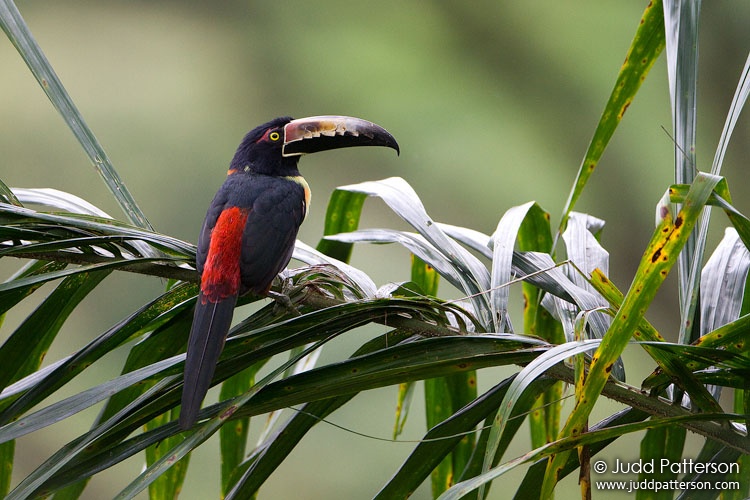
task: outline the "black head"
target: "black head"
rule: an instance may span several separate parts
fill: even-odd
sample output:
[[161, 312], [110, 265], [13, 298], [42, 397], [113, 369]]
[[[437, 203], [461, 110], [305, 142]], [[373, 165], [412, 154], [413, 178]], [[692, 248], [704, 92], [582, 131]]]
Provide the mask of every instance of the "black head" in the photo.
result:
[[230, 164], [230, 171], [249, 172], [271, 175], [285, 176], [290, 175], [298, 175], [297, 165], [298, 157], [287, 158], [282, 156], [282, 150], [284, 143], [284, 126], [292, 121], [292, 117], [280, 117], [259, 126], [247, 133], [240, 144]]
[[333, 149], [357, 146], [384, 146], [399, 150], [396, 140], [383, 128], [371, 122], [356, 118], [341, 116], [317, 116], [295, 120], [290, 117], [277, 118], [250, 131], [240, 144], [230, 165], [230, 171], [258, 173], [268, 175], [284, 176], [299, 175], [297, 164], [299, 157], [304, 154]]

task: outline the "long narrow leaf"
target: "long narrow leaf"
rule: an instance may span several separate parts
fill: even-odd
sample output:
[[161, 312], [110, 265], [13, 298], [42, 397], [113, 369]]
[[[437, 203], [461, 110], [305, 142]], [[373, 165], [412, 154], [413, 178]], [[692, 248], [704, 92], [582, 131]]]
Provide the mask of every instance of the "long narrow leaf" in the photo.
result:
[[[4, 226], [13, 226], [26, 227], [33, 222], [42, 224], [47, 223], [60, 227], [60, 229], [71, 228], [102, 235], [111, 235], [116, 234], [142, 240], [172, 254], [183, 255], [194, 259], [195, 246], [175, 238], [115, 220], [96, 216], [68, 213], [50, 213], [38, 212], [27, 208], [4, 204], [0, 204], [0, 223]], [[77, 237], [81, 234], [72, 234]]]
[[[652, 388], [661, 381], [665, 385], [674, 381], [687, 392], [695, 406], [707, 412], [715, 411], [719, 409], [717, 402], [693, 373], [701, 366], [679, 355], [670, 355], [665, 350], [656, 348], [654, 344], [660, 345], [666, 341], [646, 319], [642, 318], [637, 328], [633, 334], [634, 338], [640, 341], [644, 349], [658, 364], [661, 370], [658, 376], [647, 378], [642, 384], [644, 388]], [[592, 275], [591, 283], [610, 303], [615, 311], [620, 309], [624, 297], [614, 284], [599, 271], [595, 271]], [[730, 338], [735, 337], [728, 334]]]
[[715, 175], [719, 175], [723, 164], [723, 160], [731, 137], [741, 112], [744, 108], [745, 104], [750, 93], [750, 53], [749, 53], [739, 79], [726, 119], [719, 142], [717, 146], [714, 158], [712, 162], [711, 173]]
[[492, 236], [491, 243], [493, 254], [490, 291], [490, 303], [493, 321], [495, 325], [495, 331], [506, 332], [513, 332], [512, 324], [508, 315], [508, 307], [510, 292], [508, 284], [511, 280], [513, 255], [521, 226], [527, 218], [538, 218], [543, 211], [536, 203], [530, 202], [505, 211]]
[[[429, 430], [438, 425], [453, 414], [454, 407], [453, 399], [460, 395], [451, 390], [451, 384], [448, 376], [438, 378], [424, 380], [424, 396], [426, 425]], [[412, 255], [411, 280], [418, 285], [423, 292], [430, 296], [436, 296], [438, 287], [439, 275], [431, 266], [417, 256]], [[431, 482], [433, 498], [437, 496], [450, 487], [456, 474], [451, 456], [447, 456], [435, 466], [431, 473]], [[399, 401], [399, 406], [403, 408], [403, 401]]]
[[[589, 282], [591, 274], [595, 271], [609, 275], [609, 253], [602, 247], [597, 238], [604, 226], [604, 221], [586, 214], [571, 212], [567, 226], [562, 236], [565, 246], [567, 257], [574, 265], [567, 268], [570, 280], [578, 287], [597, 296], [598, 292]], [[569, 322], [572, 334], [574, 322], [581, 317], [586, 319], [586, 329], [593, 338], [601, 338], [609, 328], [612, 319], [600, 309], [597, 313], [589, 314], [592, 310], [584, 310], [580, 311], [571, 308], [570, 304], [555, 299], [556, 308], [568, 320], [563, 322], [563, 328]], [[612, 375], [619, 380], [624, 381], [627, 377], [622, 359], [618, 359], [612, 369]], [[580, 312], [585, 313], [583, 317], [579, 316]], [[576, 337], [569, 334], [568, 339]]]
[[225, 405], [225, 410], [188, 436], [179, 444], [173, 448], [150, 466], [117, 495], [116, 499], [128, 499], [132, 498], [165, 472], [186, 455], [216, 432], [233, 414], [237, 409], [248, 401], [261, 389], [301, 359], [321, 346], [331, 338], [330, 337], [311, 345], [273, 371], [253, 386], [244, 394], [236, 398], [233, 404]]
[[1, 179], [0, 182], [0, 202], [7, 204], [10, 204], [18, 206], [22, 206], [22, 203], [18, 199], [11, 188], [6, 185]]
[[394, 498], [405, 498], [412, 494], [426, 477], [467, 433], [472, 431], [488, 414], [498, 407], [512, 379], [512, 377], [497, 385], [477, 399], [438, 425], [431, 428], [390, 480], [380, 491], [375, 498], [384, 500]]
[[[750, 220], [732, 205], [732, 200], [726, 180], [722, 179], [717, 185], [714, 192], [710, 197], [707, 204], [722, 208], [732, 224], [737, 231], [738, 235], [746, 247], [750, 248]], [[680, 203], [684, 200], [689, 188], [687, 185], [674, 185], [669, 188], [670, 201]]]
[[459, 272], [453, 267], [448, 259], [422, 236], [418, 234], [388, 229], [365, 229], [349, 233], [339, 234], [327, 238], [337, 241], [352, 243], [360, 242], [379, 243], [398, 243], [402, 245], [415, 255], [432, 266], [447, 281], [460, 290], [464, 290], [464, 283]]
[[[54, 424], [93, 406], [117, 393], [152, 377], [177, 364], [182, 359], [176, 356], [152, 364], [146, 367], [128, 373], [76, 394], [26, 416], [0, 427], [0, 443], [10, 441]], [[125, 405], [117, 411], [120, 411], [128, 405]], [[113, 411], [112, 415], [118, 413]]]
[[0, 5], [0, 25], [21, 56], [44, 91], [83, 148], [93, 165], [100, 175], [129, 220], [136, 226], [149, 230], [153, 229], [127, 188], [117, 173], [108, 156], [86, 123], [41, 49], [12, 0], [1, 0]]
[[195, 296], [195, 286], [182, 284], [177, 286], [116, 324], [47, 374], [43, 379], [37, 382], [22, 395], [0, 413], [0, 421], [4, 424], [17, 418], [67, 382], [103, 355], [111, 351], [114, 347], [122, 344], [150, 327], [158, 327], [158, 321], [168, 316], [171, 310]]
[[[10, 282], [23, 279], [29, 277], [42, 276], [50, 272], [54, 272], [62, 270], [67, 266], [63, 263], [36, 261], [30, 261], [7, 280], [6, 282]], [[0, 315], [3, 315], [21, 301], [42, 286], [44, 282], [42, 281], [30, 286], [17, 288], [0, 294]]]
[[608, 427], [574, 436], [563, 438], [542, 447], [534, 449], [483, 474], [457, 484], [443, 494], [438, 500], [457, 500], [504, 474], [523, 464], [545, 457], [567, 455], [570, 450], [585, 445], [592, 445], [602, 441], [614, 439], [627, 434], [641, 431], [652, 428], [677, 425], [688, 422], [695, 421], [730, 420], [736, 417], [736, 415], [723, 413], [719, 414], [688, 414], [671, 417], [657, 418], [645, 421], [625, 424], [612, 427]]
[[[544, 339], [553, 345], [561, 344], [566, 341], [562, 325], [541, 304], [544, 289], [536, 287], [532, 282], [524, 281], [522, 287], [524, 310], [523, 314], [524, 324], [524, 332]], [[535, 405], [529, 415], [530, 436], [533, 447], [538, 447], [552, 441], [558, 433], [562, 406], [563, 382], [557, 382], [550, 387], [536, 400]], [[551, 254], [554, 243], [549, 214], [540, 210], [533, 212], [536, 217], [527, 217], [518, 232], [518, 249], [522, 252], [537, 252], [541, 254]], [[484, 450], [478, 450], [477, 455], [481, 454], [483, 458]], [[514, 261], [519, 261], [514, 252]]]
[[[484, 293], [490, 286], [489, 272], [475, 257], [458, 245], [441, 230], [428, 215], [420, 199], [408, 183], [400, 178], [390, 178], [384, 180], [340, 187], [339, 189], [380, 197], [396, 214], [407, 222], [423, 237], [448, 259], [458, 272], [458, 276], [462, 284], [460, 289], [470, 296], [477, 314], [484, 315], [490, 310], [488, 300]], [[479, 317], [486, 326], [490, 324], [489, 317]]]
[[737, 233], [734, 229], [726, 229], [724, 237], [704, 267], [701, 292], [701, 305], [703, 309], [701, 329], [701, 336], [739, 318], [742, 305], [745, 286], [750, 268], [750, 253], [747, 248], [739, 239]]
[[[250, 498], [270, 475], [298, 444], [306, 433], [315, 425], [334, 411], [352, 399], [357, 393], [348, 394], [306, 404], [269, 439], [256, 449], [251, 456], [238, 466], [231, 483], [232, 487], [227, 493], [227, 498]], [[354, 352], [353, 357], [360, 356], [371, 353], [388, 346], [397, 344], [412, 336], [401, 332], [395, 331], [376, 338], [366, 343]]]
[[[576, 354], [590, 351], [597, 348], [601, 342], [598, 338], [576, 342], [569, 342], [552, 348], [524, 367], [513, 381], [500, 406], [491, 430], [484, 456], [482, 473], [486, 474], [492, 467], [497, 449], [503, 436], [504, 431], [513, 412], [515, 405], [522, 397], [525, 392], [533, 382], [543, 376], [549, 368]], [[482, 496], [482, 489], [479, 494]]]
[[169, 379], [163, 379], [143, 395], [119, 412], [106, 422], [93, 430], [70, 443], [48, 459], [31, 474], [26, 477], [6, 498], [6, 500], [19, 500], [28, 498], [38, 493], [37, 490], [51, 477], [77, 455], [128, 414], [129, 410], [158, 391], [169, 383]]
[[[673, 218], [668, 211], [662, 214], [663, 220], [655, 232], [642, 259], [632, 285], [600, 346], [594, 355], [586, 382], [574, 409], [561, 433], [563, 437], [584, 432], [587, 420], [616, 360], [620, 355], [630, 339], [663, 281], [674, 264], [688, 236], [692, 230], [713, 189], [719, 181], [719, 177], [701, 173], [696, 177], [681, 211]], [[567, 459], [567, 452], [553, 457], [548, 466], [543, 495], [552, 495], [558, 472]]]
[[[514, 497], [514, 500], [523, 500], [527, 498], [540, 498], [547, 461], [547, 458], [542, 458], [530, 466]], [[589, 432], [604, 428], [645, 421], [650, 416], [647, 412], [636, 410], [629, 407], [610, 416], [590, 427]], [[561, 472], [561, 478], [565, 477], [576, 470], [580, 466], [578, 454], [572, 453], [566, 465]], [[593, 442], [588, 445], [593, 457], [600, 451], [612, 443], [617, 442], [618, 437]], [[545, 443], [534, 448], [541, 448]]]
[[[6, 360], [0, 368], [0, 387], [4, 387], [37, 370], [42, 362], [49, 347], [72, 311], [109, 273], [107, 270], [90, 273], [82, 273], [67, 277], [19, 327], [11, 335], [0, 347], [0, 359]], [[29, 338], [35, 339], [30, 343]]]
[[604, 151], [626, 111], [665, 45], [664, 30], [664, 20], [661, 3], [657, 0], [649, 3], [644, 12], [612, 91], [584, 157], [564, 208], [558, 233], [564, 228], [568, 215], [573, 209], [589, 179], [599, 162]]
[[[698, 24], [701, 0], [664, 0], [664, 15], [667, 62], [672, 110], [674, 142], [675, 182], [691, 184], [697, 172], [696, 161], [697, 85], [698, 33]], [[708, 223], [706, 212], [698, 222], [699, 232], [689, 235], [678, 261], [679, 294], [681, 318], [679, 337], [681, 342], [688, 343], [694, 340], [698, 335], [696, 312], [700, 283], [700, 267], [703, 261]]]

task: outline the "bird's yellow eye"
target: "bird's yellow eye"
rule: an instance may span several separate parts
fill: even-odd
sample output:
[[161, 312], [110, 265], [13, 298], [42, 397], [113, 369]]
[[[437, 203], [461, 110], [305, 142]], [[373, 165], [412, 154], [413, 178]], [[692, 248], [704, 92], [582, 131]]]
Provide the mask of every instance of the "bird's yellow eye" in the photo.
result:
[[280, 135], [278, 132], [274, 131], [269, 134], [269, 137], [271, 141], [277, 141], [280, 139]]

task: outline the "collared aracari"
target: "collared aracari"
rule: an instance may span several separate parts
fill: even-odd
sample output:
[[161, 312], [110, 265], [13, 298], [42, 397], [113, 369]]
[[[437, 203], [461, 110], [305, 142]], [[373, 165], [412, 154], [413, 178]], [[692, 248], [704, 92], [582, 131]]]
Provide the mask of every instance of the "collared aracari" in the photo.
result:
[[241, 142], [231, 162], [226, 179], [209, 206], [198, 240], [196, 267], [201, 276], [200, 289], [188, 342], [179, 425], [186, 430], [195, 423], [202, 402], [208, 390], [229, 329], [238, 296], [248, 292], [261, 295], [268, 294], [273, 279], [290, 262], [298, 230], [306, 215], [310, 198], [309, 186], [299, 172], [297, 164], [302, 154], [353, 146], [384, 146], [399, 150], [395, 138], [379, 125], [361, 119], [342, 116], [317, 116], [295, 120], [289, 117], [277, 118], [250, 131]]

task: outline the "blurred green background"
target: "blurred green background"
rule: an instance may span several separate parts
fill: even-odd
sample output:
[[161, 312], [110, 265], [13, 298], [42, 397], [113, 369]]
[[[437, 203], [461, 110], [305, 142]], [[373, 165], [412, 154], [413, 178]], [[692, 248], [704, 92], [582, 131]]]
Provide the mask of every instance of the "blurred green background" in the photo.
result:
[[[401, 157], [379, 149], [344, 150], [305, 157], [300, 166], [313, 191], [313, 204], [299, 238], [313, 246], [320, 237], [327, 198], [335, 186], [399, 175], [416, 188], [433, 219], [491, 233], [505, 209], [533, 199], [550, 212], [555, 225], [646, 2], [359, 2], [281, 2], [94, 2], [90, 1], [18, 2], [21, 12], [85, 118], [107, 150], [121, 176], [157, 230], [195, 243], [206, 207], [222, 180], [235, 147], [248, 129], [279, 115], [347, 114], [383, 124], [401, 143]], [[607, 220], [602, 242], [611, 254], [611, 277], [625, 290], [653, 228], [653, 208], [673, 178], [673, 149], [665, 61], [662, 55], [624, 119], [577, 209]], [[72, 136], [45, 97], [11, 44], [0, 40], [0, 179], [14, 187], [52, 187], [79, 195], [118, 218], [122, 215]], [[373, 495], [414, 446], [360, 438], [322, 424], [309, 435], [261, 492], [265, 498], [365, 498]], [[701, 20], [698, 167], [707, 171], [750, 41], [750, 4], [743, 1], [705, 4]], [[53, 345], [49, 361], [68, 354], [164, 289], [162, 281], [117, 274], [81, 306], [64, 329], [65, 345]], [[380, 437], [390, 436], [396, 394], [392, 388], [364, 394], [331, 418], [339, 424]], [[356, 247], [352, 263], [368, 272], [380, 284], [408, 278], [409, 256], [399, 247]], [[723, 168], [737, 207], [747, 212], [748, 187], [745, 160], [750, 156], [747, 116], [737, 128]], [[18, 478], [77, 434], [60, 424], [18, 442]], [[216, 498], [219, 492], [216, 446], [209, 444], [193, 457], [183, 498]], [[97, 476], [84, 498], [107, 498], [124, 486], [142, 467], [137, 459]], [[673, 280], [660, 308], [647, 316], [672, 340], [677, 332]], [[363, 226], [403, 226], [383, 205], [373, 200], [365, 206]], [[362, 332], [336, 343], [326, 359], [344, 357], [372, 333]], [[405, 439], [419, 439], [424, 427], [417, 395]], [[95, 367], [103, 381], [117, 374], [125, 349]], [[33, 299], [7, 319], [1, 341], [34, 305]], [[636, 439], [608, 454], [624, 459], [638, 455]], [[497, 376], [491, 371], [480, 372], [480, 387], [488, 387]], [[12, 273], [19, 262], [0, 262], [3, 279]], [[521, 454], [528, 445], [522, 438], [512, 452]], [[78, 420], [84, 428], [94, 414], [86, 413]], [[726, 225], [718, 214], [716, 234]], [[79, 390], [96, 382], [82, 379]], [[493, 498], [504, 497], [495, 483]], [[428, 498], [424, 488], [414, 498]]]

